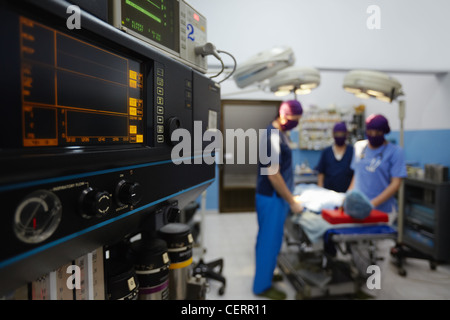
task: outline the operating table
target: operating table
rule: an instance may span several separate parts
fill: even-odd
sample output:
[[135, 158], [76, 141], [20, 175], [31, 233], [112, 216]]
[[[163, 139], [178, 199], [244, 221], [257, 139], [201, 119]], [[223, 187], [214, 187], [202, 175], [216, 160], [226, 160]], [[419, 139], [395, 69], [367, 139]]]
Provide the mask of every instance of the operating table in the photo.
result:
[[362, 285], [370, 274], [367, 273], [367, 266], [377, 264], [380, 258], [377, 251], [377, 244], [378, 240], [395, 239], [397, 235], [396, 231], [389, 219], [388, 214], [373, 209], [370, 216], [362, 220], [355, 219], [347, 215], [341, 207], [345, 197], [345, 193], [339, 193], [319, 187], [313, 184], [297, 185], [294, 192], [305, 207], [305, 211], [300, 215], [290, 214], [285, 225], [285, 243], [278, 259], [278, 264], [280, 268], [286, 275], [297, 291], [297, 298], [302, 299], [327, 297], [339, 295], [353, 296], [359, 292]]

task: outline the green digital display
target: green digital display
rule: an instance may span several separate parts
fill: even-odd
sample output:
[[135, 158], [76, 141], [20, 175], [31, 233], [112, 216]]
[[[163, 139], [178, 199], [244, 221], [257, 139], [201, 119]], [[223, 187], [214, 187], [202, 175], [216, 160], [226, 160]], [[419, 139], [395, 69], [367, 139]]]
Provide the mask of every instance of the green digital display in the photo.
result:
[[178, 53], [180, 52], [179, 41], [179, 34], [180, 30], [179, 19], [179, 2], [176, 0], [122, 0], [121, 8], [122, 10], [121, 25], [139, 34], [144, 37]]

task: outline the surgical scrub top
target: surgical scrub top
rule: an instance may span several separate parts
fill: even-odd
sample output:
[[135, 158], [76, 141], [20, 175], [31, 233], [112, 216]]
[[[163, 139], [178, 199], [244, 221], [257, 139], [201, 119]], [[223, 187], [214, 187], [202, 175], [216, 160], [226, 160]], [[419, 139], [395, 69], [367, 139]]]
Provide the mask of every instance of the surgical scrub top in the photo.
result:
[[292, 192], [294, 188], [294, 183], [292, 163], [292, 153], [289, 144], [289, 138], [279, 129], [279, 146], [275, 145], [271, 130], [277, 130], [271, 123], [267, 128], [266, 132], [260, 136], [260, 155], [258, 158], [258, 175], [257, 180], [256, 193], [268, 196], [272, 196], [275, 190], [269, 180], [267, 175], [261, 174], [261, 169], [269, 166], [273, 163], [266, 163], [265, 161], [261, 161], [261, 144], [267, 144], [262, 150], [267, 150], [267, 156], [271, 158], [270, 156], [275, 149], [279, 150], [278, 162], [279, 166], [279, 171], [283, 178], [287, 186]]
[[[352, 160], [351, 167], [354, 171], [355, 179], [354, 189], [361, 191], [371, 200], [380, 194], [390, 183], [392, 177], [399, 177], [403, 178], [407, 176], [405, 160], [402, 148], [391, 143], [385, 144], [376, 149], [371, 149], [368, 145], [368, 140], [363, 140], [355, 143], [354, 148], [354, 155]], [[392, 197], [374, 209], [389, 213], [397, 209], [397, 203], [396, 198]]]
[[346, 192], [351, 182], [353, 175], [353, 171], [350, 167], [353, 155], [353, 146], [348, 145], [344, 154], [341, 160], [337, 160], [332, 149], [332, 146], [325, 148], [322, 152], [318, 163], [315, 169], [320, 173], [324, 174], [324, 188], [336, 191], [337, 192]]

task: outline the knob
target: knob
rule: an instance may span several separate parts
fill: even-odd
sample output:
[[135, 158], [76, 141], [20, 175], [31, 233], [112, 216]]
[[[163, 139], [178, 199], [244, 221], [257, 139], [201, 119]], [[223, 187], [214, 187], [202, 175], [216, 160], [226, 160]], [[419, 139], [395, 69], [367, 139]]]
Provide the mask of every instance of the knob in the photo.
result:
[[181, 122], [179, 118], [177, 117], [170, 117], [166, 122], [167, 141], [168, 141], [173, 145], [177, 144], [177, 142], [173, 141], [171, 141], [171, 138], [174, 131], [180, 128], [181, 128]]
[[142, 198], [142, 188], [140, 184], [136, 182], [132, 182], [124, 180], [121, 180], [118, 184], [116, 188], [116, 192], [117, 202], [119, 206], [126, 205], [136, 206], [140, 202]]
[[167, 219], [169, 223], [177, 222], [180, 217], [181, 210], [177, 207], [171, 207], [167, 209]]
[[101, 217], [107, 214], [111, 206], [111, 198], [109, 192], [105, 191], [99, 191], [90, 187], [83, 191], [80, 200], [80, 207], [82, 216], [86, 218]]

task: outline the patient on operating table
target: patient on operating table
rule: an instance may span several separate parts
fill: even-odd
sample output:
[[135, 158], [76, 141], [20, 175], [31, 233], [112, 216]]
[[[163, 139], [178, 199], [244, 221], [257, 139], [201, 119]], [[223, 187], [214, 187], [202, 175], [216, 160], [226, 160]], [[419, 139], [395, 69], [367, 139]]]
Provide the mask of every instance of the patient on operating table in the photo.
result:
[[347, 214], [353, 218], [361, 220], [369, 216], [373, 208], [369, 199], [363, 194], [357, 190], [353, 190], [346, 193], [340, 193], [311, 184], [306, 185], [297, 185], [295, 192], [298, 196], [298, 200], [304, 205], [305, 211], [299, 216], [294, 216], [292, 219], [296, 220], [302, 227], [310, 241], [314, 243], [321, 239], [325, 232], [329, 229], [340, 227], [348, 227], [350, 224], [341, 224], [337, 226], [329, 223], [320, 214], [323, 209], [334, 209], [341, 208]]

